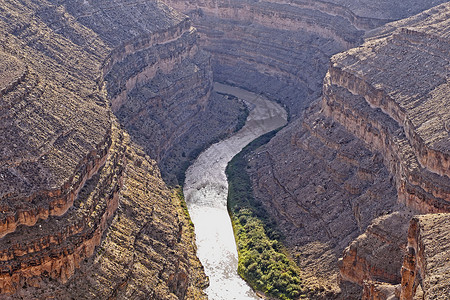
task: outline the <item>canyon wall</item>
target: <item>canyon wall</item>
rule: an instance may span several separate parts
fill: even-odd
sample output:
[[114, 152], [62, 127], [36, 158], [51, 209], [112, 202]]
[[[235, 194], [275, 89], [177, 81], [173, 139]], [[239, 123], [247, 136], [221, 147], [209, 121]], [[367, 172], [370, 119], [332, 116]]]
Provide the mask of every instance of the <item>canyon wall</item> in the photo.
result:
[[[215, 81], [236, 85], [259, 93], [263, 93], [285, 105], [292, 116], [299, 116], [307, 103], [319, 95], [323, 77], [326, 71], [328, 59], [331, 55], [361, 42], [364, 31], [357, 29], [350, 19], [355, 16], [341, 16], [335, 11], [344, 8], [325, 3], [312, 1], [302, 2], [256, 1], [187, 1], [169, 0], [165, 2], [191, 17], [201, 36], [200, 41], [204, 49], [212, 54], [212, 65]], [[330, 12], [326, 9], [330, 6]]]
[[[420, 250], [432, 239], [422, 233], [435, 232], [425, 225], [418, 235], [410, 233], [408, 259], [403, 263], [404, 277], [399, 278], [400, 258], [406, 243], [407, 220], [416, 212], [448, 212], [449, 179], [448, 100], [449, 33], [445, 24], [450, 5], [443, 5], [418, 16], [374, 29], [390, 20], [404, 17], [444, 1], [402, 1], [405, 9], [391, 7], [401, 1], [358, 4], [351, 1], [166, 1], [189, 15], [190, 19], [158, 1], [130, 0], [101, 1], [27, 0], [22, 1], [1, 1], [0, 36], [0, 242], [0, 291], [7, 298], [103, 298], [202, 299], [207, 280], [195, 253], [191, 224], [177, 197], [165, 186], [156, 163], [162, 167], [164, 179], [176, 184], [186, 164], [208, 143], [235, 130], [244, 107], [236, 100], [213, 92], [212, 79], [242, 86], [280, 101], [290, 112], [292, 122], [268, 144], [248, 157], [255, 196], [261, 199], [285, 236], [285, 243], [295, 260], [330, 298], [360, 298], [363, 284], [365, 297], [393, 293], [408, 295], [418, 286], [426, 296], [440, 291], [433, 286], [444, 269], [427, 269], [423, 261], [438, 259], [433, 253]], [[328, 59], [334, 54], [362, 43], [364, 34], [371, 36], [364, 45], [333, 57], [327, 74]], [[303, 117], [303, 109], [323, 93], [322, 101], [311, 104]]]
[[[169, 5], [189, 15], [201, 35], [200, 42], [204, 49], [211, 53], [214, 80], [240, 86], [253, 91], [266, 94], [270, 98], [281, 102], [289, 109], [291, 117], [300, 117], [303, 109], [320, 95], [322, 80], [327, 70], [329, 57], [334, 54], [360, 44], [366, 30], [373, 29], [391, 20], [401, 18], [430, 7], [433, 3], [419, 3], [419, 1], [362, 1], [321, 1], [301, 0], [279, 1], [252, 1], [222, 0], [192, 1], [166, 0]], [[433, 1], [437, 4], [445, 1]]]
[[[132, 294], [156, 299], [205, 298], [202, 290], [208, 283], [195, 253], [193, 230], [180, 200], [163, 182], [156, 163], [135, 146], [112, 113], [119, 113], [138, 86], [143, 86], [153, 79], [173, 76], [185, 89], [178, 87], [181, 96], [168, 89], [155, 96], [164, 107], [168, 98], [176, 108], [160, 124], [157, 119], [153, 129], [161, 132], [153, 140], [156, 158], [188, 129], [179, 124], [197, 123], [198, 112], [208, 107], [211, 90], [211, 72], [208, 55], [198, 50], [196, 33], [187, 17], [176, 12], [160, 2], [144, 1], [3, 1], [0, 24], [0, 90], [1, 100], [0, 135], [2, 146], [0, 154], [0, 292], [6, 298], [45, 298], [49, 296], [65, 299], [119, 298], [128, 299]], [[201, 95], [182, 95], [193, 86]]]
[[449, 4], [444, 4], [418, 15], [371, 31], [364, 45], [333, 56], [324, 81], [322, 97], [307, 109], [303, 119], [293, 121], [268, 144], [247, 157], [255, 195], [263, 204], [285, 236], [285, 243], [298, 264], [321, 284], [323, 288], [332, 290], [336, 298], [361, 299], [364, 286], [364, 298], [373, 299], [374, 294], [399, 297], [400, 291], [402, 258], [405, 252], [409, 220], [413, 214], [447, 212], [449, 201], [449, 141], [447, 121], [449, 117], [448, 104], [449, 52], [447, 19]]
[[450, 231], [450, 214], [429, 214], [414, 217], [411, 221], [411, 223], [408, 233], [408, 245], [401, 272], [402, 276], [400, 299], [411, 299], [415, 296], [420, 295], [426, 299], [445, 299], [450, 293], [450, 283], [448, 271], [450, 266], [449, 257], [448, 235]]
[[[141, 145], [148, 154], [159, 163], [166, 181], [176, 185], [188, 164], [208, 143], [234, 131], [237, 126], [237, 118], [243, 109], [242, 104], [219, 95], [212, 91], [212, 72], [209, 54], [199, 49], [198, 34], [190, 19], [157, 1], [53, 1], [57, 3], [63, 3], [67, 10], [82, 24], [91, 29], [103, 39], [113, 49], [102, 63], [102, 72], [112, 109], [119, 121], [131, 135], [133, 141]], [[228, 111], [224, 115], [218, 111]]]

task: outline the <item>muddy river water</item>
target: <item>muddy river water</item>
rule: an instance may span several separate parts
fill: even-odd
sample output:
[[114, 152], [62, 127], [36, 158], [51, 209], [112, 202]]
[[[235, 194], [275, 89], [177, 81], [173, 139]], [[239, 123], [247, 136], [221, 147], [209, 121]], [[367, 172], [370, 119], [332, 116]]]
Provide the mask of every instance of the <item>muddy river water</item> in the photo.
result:
[[287, 113], [280, 105], [267, 99], [263, 96], [234, 87], [217, 83], [213, 86], [216, 92], [234, 95], [245, 102], [250, 110], [245, 126], [239, 131], [229, 138], [213, 145], [203, 152], [187, 170], [184, 189], [184, 193], [190, 215], [195, 227], [196, 239], [198, 250], [198, 256], [205, 268], [205, 272], [210, 281], [210, 286], [205, 290], [210, 300], [232, 300], [259, 299], [249, 286], [240, 277], [237, 273], [238, 256], [231, 223], [227, 209], [227, 201], [228, 185], [225, 173], [225, 169], [229, 161], [249, 143], [256, 138], [286, 124], [287, 120]]

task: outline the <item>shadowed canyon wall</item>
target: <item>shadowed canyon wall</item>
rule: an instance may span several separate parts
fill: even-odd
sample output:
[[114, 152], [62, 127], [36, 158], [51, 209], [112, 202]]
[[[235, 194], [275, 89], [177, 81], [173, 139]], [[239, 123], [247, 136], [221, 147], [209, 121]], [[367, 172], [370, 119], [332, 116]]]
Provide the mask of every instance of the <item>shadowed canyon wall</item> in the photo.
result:
[[[261, 200], [286, 237], [286, 244], [299, 265], [317, 279], [321, 286], [342, 298], [359, 298], [366, 280], [379, 281], [380, 289], [396, 290], [382, 282], [400, 284], [400, 270], [405, 247], [409, 220], [414, 213], [442, 212], [448, 210], [448, 133], [445, 128], [448, 115], [446, 92], [448, 77], [448, 44], [446, 40], [445, 6], [414, 17], [378, 28], [389, 21], [407, 17], [443, 2], [401, 1], [357, 2], [351, 1], [188, 1], [166, 0], [170, 5], [189, 15], [201, 34], [201, 43], [212, 55], [214, 79], [266, 94], [284, 104], [289, 110], [293, 121], [267, 145], [248, 157], [249, 172], [252, 177], [255, 196]], [[335, 56], [327, 72], [328, 60], [331, 55], [362, 43], [364, 35], [372, 37], [361, 47]], [[303, 108], [322, 94], [322, 102], [311, 105], [303, 118]], [[374, 289], [374, 285], [365, 284], [365, 290]], [[358, 283], [354, 287], [345, 282]]]
[[303, 108], [320, 95], [322, 80], [327, 70], [329, 57], [333, 54], [360, 44], [365, 31], [379, 26], [389, 21], [411, 15], [445, 1], [438, 1], [423, 3], [419, 1], [379, 1], [308, 1], [225, 1], [221, 0], [191, 1], [165, 0], [169, 5], [189, 15], [201, 35], [200, 42], [204, 49], [212, 54], [212, 63], [214, 80], [234, 84], [256, 92], [263, 93], [282, 103], [289, 109], [291, 117], [299, 117]]

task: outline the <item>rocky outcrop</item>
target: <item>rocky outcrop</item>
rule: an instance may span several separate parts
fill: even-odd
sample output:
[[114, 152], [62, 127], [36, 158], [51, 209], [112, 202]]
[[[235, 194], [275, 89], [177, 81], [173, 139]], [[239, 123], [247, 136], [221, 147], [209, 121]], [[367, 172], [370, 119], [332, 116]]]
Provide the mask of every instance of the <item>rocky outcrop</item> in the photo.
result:
[[448, 235], [450, 231], [450, 214], [428, 214], [430, 215], [415, 216], [411, 221], [408, 233], [408, 245], [402, 268], [401, 294], [400, 299], [408, 300], [413, 298], [419, 290], [423, 293], [423, 299], [446, 299], [450, 293], [450, 283], [448, 270], [450, 266], [449, 256]]
[[60, 280], [63, 284], [71, 277], [84, 259], [90, 257], [94, 252], [95, 247], [99, 245], [103, 234], [110, 220], [118, 206], [119, 193], [122, 186], [124, 165], [122, 138], [116, 128], [113, 136], [114, 144], [110, 149], [110, 153], [102, 169], [94, 175], [82, 187], [69, 211], [60, 217], [55, 217], [39, 222], [32, 228], [21, 226], [15, 232], [3, 237], [0, 249], [0, 293], [12, 293], [24, 285], [28, 285], [29, 280], [36, 281], [35, 277], [39, 277], [43, 275]]
[[265, 0], [257, 1], [212, 1], [192, 1], [164, 0], [171, 6], [189, 15], [201, 34], [201, 45], [212, 54], [212, 63], [215, 80], [240, 86], [253, 91], [262, 93], [284, 104], [289, 110], [292, 117], [300, 117], [304, 108], [319, 96], [329, 57], [336, 53], [360, 44], [365, 30], [373, 29], [391, 20], [399, 19], [431, 7], [444, 1], [423, 2], [414, 0], [404, 1], [347, 1], [343, 0], [325, 1], [298, 0], [280, 1]]
[[287, 127], [275, 136], [269, 144], [260, 148], [248, 158], [249, 171], [253, 184], [254, 193], [277, 223], [277, 226], [285, 237], [284, 242], [297, 263], [308, 276], [333, 294], [330, 298], [338, 297], [340, 291], [338, 285], [339, 270], [338, 259], [349, 243], [363, 233], [374, 218], [387, 214], [398, 209], [395, 199], [395, 189], [379, 154], [372, 152], [358, 139], [346, 131], [344, 127], [331, 119], [322, 116], [319, 104], [314, 104], [308, 110], [304, 119], [291, 123], [301, 130], [294, 132]]
[[[449, 172], [450, 168], [450, 143], [446, 121], [450, 116], [450, 111], [444, 107], [448, 106], [447, 92], [449, 88], [448, 78], [449, 54], [446, 50], [449, 46], [444, 27], [448, 5], [442, 5], [432, 10], [433, 14], [426, 17], [413, 26], [396, 30], [387, 37], [372, 38], [361, 47], [335, 56], [325, 81], [324, 90], [324, 112], [346, 126], [348, 130], [369, 144], [375, 150], [383, 153], [385, 161], [396, 181], [400, 201], [424, 213], [431, 212], [443, 212], [449, 210], [450, 188]], [[433, 28], [429, 30], [424, 25], [433, 23]], [[402, 22], [397, 25], [393, 23], [390, 27], [401, 26]]]
[[399, 284], [401, 280], [400, 270], [406, 245], [406, 235], [411, 214], [395, 212], [375, 219], [367, 228], [365, 232], [356, 239], [344, 250], [343, 256], [338, 262], [341, 280], [351, 281], [376, 291], [376, 285], [372, 284], [365, 284], [365, 282], [375, 282], [382, 283]]
[[343, 7], [326, 2], [308, 1], [189, 1], [167, 0], [166, 3], [187, 14], [191, 17], [201, 36], [200, 42], [205, 50], [212, 54], [212, 66], [215, 80], [243, 87], [256, 92], [265, 94], [271, 98], [281, 102], [290, 110], [291, 116], [300, 116], [303, 108], [312, 100], [318, 96], [329, 57], [333, 54], [360, 43], [364, 32], [351, 22], [357, 17]]
[[[176, 109], [184, 115], [171, 114], [164, 122], [178, 125], [166, 128], [168, 136], [180, 137], [187, 130], [173, 120], [179, 116], [184, 123], [194, 123], [198, 111], [208, 107], [211, 80], [208, 56], [198, 51], [195, 32], [187, 18], [159, 2], [133, 1], [3, 1], [0, 31], [0, 91], [2, 99], [0, 106], [0, 235], [0, 292], [8, 298], [45, 298], [51, 295], [60, 299], [81, 298], [85, 299], [117, 297], [128, 298], [131, 294], [154, 298], [204, 298], [202, 290], [207, 283], [201, 265], [195, 256], [192, 229], [179, 199], [173, 196], [162, 180], [155, 162], [131, 145], [127, 134], [117, 123], [110, 107], [119, 112], [129, 94], [158, 76], [171, 76], [182, 82], [179, 95], [170, 100], [179, 101]], [[203, 97], [182, 97], [189, 85], [202, 87]], [[160, 94], [161, 99], [176, 93], [168, 89]], [[161, 138], [161, 145], [170, 144], [172, 140]], [[178, 68], [187, 68], [186, 73], [176, 73]]]
[[384, 282], [368, 281], [363, 282], [363, 291], [362, 300], [391, 300], [398, 299], [400, 294], [400, 288], [399, 290], [400, 285], [392, 285]]
[[[448, 134], [445, 123], [448, 118], [448, 34], [445, 22], [449, 7], [446, 3], [409, 19], [393, 23], [372, 32], [372, 36], [361, 46], [334, 56], [324, 82], [322, 98], [305, 112], [303, 121], [294, 121], [270, 142], [248, 158], [255, 193], [286, 236], [286, 242], [293, 257], [298, 257], [298, 264], [326, 285], [332, 286], [336, 277], [342, 277], [339, 288], [334, 285], [335, 296], [345, 299], [360, 299], [362, 294], [348, 294], [347, 280], [365, 287], [365, 297], [369, 299], [376, 294], [395, 295], [396, 285], [401, 281], [400, 269], [406, 238], [404, 234], [410, 213], [447, 211], [449, 196], [448, 157]], [[350, 243], [340, 264], [339, 276], [337, 269], [337, 258]], [[377, 212], [377, 204], [384, 209]], [[384, 214], [388, 216], [374, 220]], [[399, 214], [404, 217], [396, 219]], [[358, 235], [362, 235], [351, 243]]]
[[[242, 105], [236, 101], [230, 101], [212, 92], [212, 73], [209, 54], [199, 49], [198, 34], [188, 17], [179, 13], [159, 1], [103, 1], [63, 1], [67, 11], [75, 17], [78, 22], [91, 29], [112, 49], [102, 63], [102, 78], [111, 101], [111, 108], [135, 142], [142, 146], [149, 155], [157, 161], [162, 169], [164, 178], [172, 184], [177, 184], [181, 174], [183, 174], [187, 163], [212, 141], [232, 132], [237, 127], [237, 119], [242, 109]], [[216, 109], [224, 105], [223, 101], [228, 108], [230, 113], [219, 115]], [[206, 133], [201, 127], [205, 127], [210, 130]]]

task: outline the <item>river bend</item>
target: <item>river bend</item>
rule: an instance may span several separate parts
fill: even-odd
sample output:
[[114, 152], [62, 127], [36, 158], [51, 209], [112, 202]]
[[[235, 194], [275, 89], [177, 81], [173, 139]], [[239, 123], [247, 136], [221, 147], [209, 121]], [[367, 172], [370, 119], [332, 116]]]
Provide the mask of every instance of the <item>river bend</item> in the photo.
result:
[[249, 143], [259, 136], [285, 125], [287, 121], [287, 113], [280, 105], [269, 100], [265, 97], [236, 87], [215, 83], [214, 88], [217, 92], [233, 95], [244, 101], [249, 109], [249, 115], [243, 128], [227, 139], [214, 144], [204, 151], [187, 170], [184, 188], [184, 194], [191, 218], [195, 226], [196, 240], [199, 258], [205, 268], [205, 272], [210, 281], [210, 286], [205, 290], [210, 300], [232, 300], [259, 299], [253, 291], [237, 273], [238, 256], [231, 223], [227, 209], [228, 182], [225, 173], [225, 169], [229, 161]]

